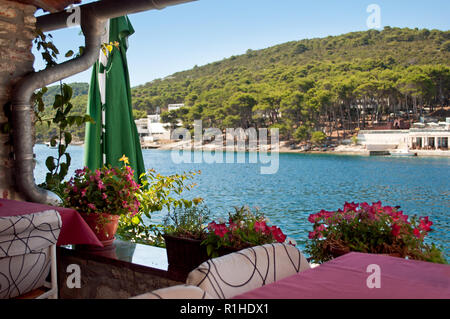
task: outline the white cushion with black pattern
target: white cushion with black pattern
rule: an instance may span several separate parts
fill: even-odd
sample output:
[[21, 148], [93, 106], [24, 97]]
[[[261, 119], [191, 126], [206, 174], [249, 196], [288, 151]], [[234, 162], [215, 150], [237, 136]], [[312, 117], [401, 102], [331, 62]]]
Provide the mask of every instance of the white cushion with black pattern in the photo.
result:
[[12, 298], [25, 293], [42, 286], [49, 272], [50, 266], [50, 246], [56, 244], [61, 229], [62, 223], [59, 213], [55, 209], [42, 212], [18, 216], [0, 217], [0, 298]]
[[136, 296], [130, 299], [212, 299], [205, 291], [196, 286], [188, 285], [178, 285], [174, 286], [155, 290], [151, 292]]
[[212, 298], [225, 299], [238, 295], [276, 281], [295, 274], [305, 270], [310, 269], [310, 265], [302, 253], [295, 247], [291, 245], [276, 243], [278, 244], [269, 244], [249, 248], [217, 258], [211, 259], [203, 263], [198, 267], [189, 273], [185, 284], [198, 286], [209, 294]]

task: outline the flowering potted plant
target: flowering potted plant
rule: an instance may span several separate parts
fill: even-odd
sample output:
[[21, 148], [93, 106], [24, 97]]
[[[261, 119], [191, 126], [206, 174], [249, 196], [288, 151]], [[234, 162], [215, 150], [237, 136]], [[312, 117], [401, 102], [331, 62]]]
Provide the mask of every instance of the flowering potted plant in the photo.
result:
[[428, 217], [410, 217], [401, 212], [400, 207], [382, 206], [382, 202], [376, 202], [371, 205], [364, 203], [345, 203], [344, 208], [336, 211], [327, 211], [323, 210], [318, 213], [309, 216], [308, 221], [313, 224], [313, 231], [309, 233], [309, 241], [306, 246], [306, 252], [310, 254], [313, 261], [321, 263], [352, 251], [379, 254], [385, 254], [399, 257], [446, 263], [445, 259], [439, 249], [433, 244], [431, 246], [424, 243], [424, 239], [431, 230], [432, 222]]
[[120, 167], [105, 166], [99, 169], [93, 171], [86, 167], [75, 171], [75, 176], [65, 183], [64, 192], [64, 206], [76, 209], [95, 233], [104, 246], [111, 245], [114, 240], [114, 236], [117, 230], [118, 221], [120, 216], [129, 214], [133, 215], [138, 212], [140, 204], [137, 197], [140, 190], [139, 186], [133, 179], [134, 173], [133, 169], [128, 164], [127, 158], [123, 156], [124, 165]]
[[[282, 243], [286, 241], [286, 235], [276, 226], [267, 226], [268, 219], [258, 211], [254, 213], [247, 207], [235, 208], [235, 213], [229, 213], [229, 217], [228, 224], [222, 221], [218, 223], [214, 221], [208, 224], [208, 232], [207, 237], [202, 244], [206, 245], [208, 257], [215, 257], [246, 248], [254, 246], [277, 242]], [[293, 245], [293, 240], [289, 242]]]

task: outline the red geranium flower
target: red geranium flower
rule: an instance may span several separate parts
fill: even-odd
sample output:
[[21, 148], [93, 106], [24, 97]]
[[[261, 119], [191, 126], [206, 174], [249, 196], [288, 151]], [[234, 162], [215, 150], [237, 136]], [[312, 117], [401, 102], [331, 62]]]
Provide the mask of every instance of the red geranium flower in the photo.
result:
[[266, 234], [270, 233], [267, 225], [265, 221], [256, 221], [254, 226], [255, 230], [255, 231], [260, 232]]
[[213, 230], [215, 234], [221, 238], [223, 238], [228, 231], [229, 231], [225, 224], [216, 224], [215, 222], [211, 222], [208, 226], [209, 229]]
[[420, 224], [419, 226], [422, 230], [427, 232], [431, 230], [431, 225], [433, 225], [433, 222], [429, 221], [429, 217], [427, 216], [425, 217], [421, 217], [420, 220]]
[[286, 239], [287, 236], [284, 234], [283, 233], [280, 228], [276, 227], [277, 226], [273, 226], [269, 228], [272, 234], [276, 241], [280, 243], [284, 243]]
[[413, 233], [417, 238], [421, 238], [421, 233], [419, 229], [415, 228], [413, 231]]
[[391, 228], [392, 230], [392, 232], [391, 232], [394, 237], [398, 237], [399, 236], [401, 227], [397, 224], [393, 224]]

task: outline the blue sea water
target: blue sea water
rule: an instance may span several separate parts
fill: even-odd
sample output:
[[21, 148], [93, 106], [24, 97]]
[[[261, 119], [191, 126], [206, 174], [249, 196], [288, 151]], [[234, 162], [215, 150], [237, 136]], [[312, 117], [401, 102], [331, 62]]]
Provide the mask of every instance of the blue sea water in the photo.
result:
[[[335, 210], [342, 207], [345, 201], [352, 202], [375, 202], [380, 200], [385, 205], [400, 206], [407, 215], [429, 216], [433, 223], [434, 231], [430, 233], [429, 240], [443, 247], [448, 260], [450, 255], [450, 158], [420, 158], [369, 157], [320, 154], [279, 154], [279, 168], [277, 174], [267, 175], [261, 174], [261, 168], [270, 164], [250, 163], [247, 153], [245, 163], [182, 163], [178, 164], [173, 161], [171, 151], [151, 150], [143, 150], [146, 169], [152, 168], [164, 175], [196, 170], [203, 171], [194, 180], [198, 185], [183, 197], [187, 198], [198, 197], [203, 198], [215, 217], [226, 217], [228, 212], [232, 211], [234, 206], [244, 206], [257, 207], [268, 216], [272, 224], [279, 226], [287, 236], [295, 239], [301, 249], [307, 240], [311, 225], [307, 220], [308, 216], [321, 210]], [[45, 178], [45, 160], [47, 156], [56, 154], [57, 150], [51, 149], [44, 145], [36, 145], [35, 150], [37, 163], [35, 171], [36, 182], [40, 184]], [[69, 174], [73, 174], [74, 170], [83, 166], [83, 147], [72, 146], [68, 149], [72, 158], [72, 164]], [[155, 222], [162, 217], [155, 214]]]

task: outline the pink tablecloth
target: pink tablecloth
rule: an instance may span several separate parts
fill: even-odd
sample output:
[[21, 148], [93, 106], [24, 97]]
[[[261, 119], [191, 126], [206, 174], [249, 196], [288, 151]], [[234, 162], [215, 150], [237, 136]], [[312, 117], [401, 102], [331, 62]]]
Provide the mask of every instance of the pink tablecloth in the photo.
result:
[[77, 211], [73, 209], [58, 207], [28, 202], [24, 202], [4, 199], [0, 199], [0, 217], [9, 216], [14, 216], [30, 214], [52, 209], [59, 212], [62, 220], [62, 226], [60, 234], [58, 238], [57, 245], [82, 244], [88, 244], [102, 247], [102, 244]]
[[[234, 297], [240, 299], [437, 299], [450, 298], [450, 266], [378, 255], [355, 253], [349, 253], [317, 267]], [[368, 266], [373, 264], [378, 265], [380, 272], [380, 288], [369, 288], [367, 284], [368, 277], [375, 273], [367, 271]]]

